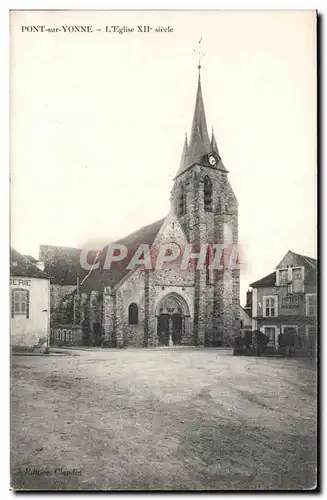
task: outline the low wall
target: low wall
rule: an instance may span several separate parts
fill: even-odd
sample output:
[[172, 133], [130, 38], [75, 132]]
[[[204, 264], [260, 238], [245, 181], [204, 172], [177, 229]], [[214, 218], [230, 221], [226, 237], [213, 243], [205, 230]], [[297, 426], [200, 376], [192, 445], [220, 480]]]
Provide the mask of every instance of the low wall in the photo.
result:
[[64, 345], [83, 345], [83, 333], [80, 325], [64, 324], [60, 325], [55, 325], [51, 327], [50, 332], [50, 345], [55, 345], [59, 346]]

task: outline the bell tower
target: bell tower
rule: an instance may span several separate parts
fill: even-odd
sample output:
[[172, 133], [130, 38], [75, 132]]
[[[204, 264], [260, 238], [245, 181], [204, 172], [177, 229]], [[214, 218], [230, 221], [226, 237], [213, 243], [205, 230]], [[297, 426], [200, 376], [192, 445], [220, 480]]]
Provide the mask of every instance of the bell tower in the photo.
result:
[[[216, 245], [232, 246], [236, 247], [238, 243], [238, 204], [228, 179], [228, 172], [222, 161], [213, 130], [210, 140], [207, 127], [201, 84], [200, 63], [195, 104], [190, 140], [185, 137], [180, 165], [174, 183], [171, 194], [171, 204], [173, 209], [180, 221], [189, 242], [193, 244], [194, 251], [199, 251], [201, 245], [207, 245], [213, 259]], [[239, 309], [239, 271], [231, 262], [227, 262], [219, 268], [210, 268], [210, 261], [207, 255], [206, 266], [196, 270], [194, 301], [193, 343], [201, 345], [216, 345], [229, 344], [238, 327]]]

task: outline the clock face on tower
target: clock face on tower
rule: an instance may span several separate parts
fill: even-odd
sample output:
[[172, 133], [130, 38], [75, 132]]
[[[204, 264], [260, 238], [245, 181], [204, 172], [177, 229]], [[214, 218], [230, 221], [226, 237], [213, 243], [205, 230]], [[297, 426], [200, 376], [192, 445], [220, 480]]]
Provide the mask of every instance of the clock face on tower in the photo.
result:
[[216, 164], [216, 158], [214, 156], [210, 155], [209, 158], [209, 162], [211, 166], [212, 164], [212, 166]]
[[218, 161], [217, 155], [215, 153], [212, 153], [208, 154], [208, 161], [211, 166], [215, 166], [217, 163], [217, 159]]

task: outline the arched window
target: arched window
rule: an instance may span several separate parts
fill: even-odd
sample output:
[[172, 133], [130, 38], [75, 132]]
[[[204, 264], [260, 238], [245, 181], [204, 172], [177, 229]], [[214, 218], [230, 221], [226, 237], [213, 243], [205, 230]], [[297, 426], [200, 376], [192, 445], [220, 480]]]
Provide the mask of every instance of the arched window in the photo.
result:
[[137, 325], [138, 323], [138, 307], [136, 303], [132, 303], [129, 305], [128, 314], [128, 321], [130, 325]]
[[186, 193], [183, 184], [180, 185], [180, 190], [178, 200], [178, 215], [184, 215], [186, 212]]
[[212, 183], [209, 177], [207, 175], [204, 179], [204, 207], [206, 212], [212, 212]]

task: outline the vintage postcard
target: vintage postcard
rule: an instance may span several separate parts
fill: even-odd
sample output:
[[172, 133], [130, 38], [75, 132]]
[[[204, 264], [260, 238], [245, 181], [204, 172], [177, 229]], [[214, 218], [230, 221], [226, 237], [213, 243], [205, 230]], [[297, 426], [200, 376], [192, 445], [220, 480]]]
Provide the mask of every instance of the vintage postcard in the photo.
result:
[[317, 448], [318, 263], [317, 256], [317, 15], [315, 11], [218, 11], [12, 10], [10, 18], [10, 179], [11, 201], [10, 308], [11, 389], [11, 489], [41, 491], [253, 491], [312, 490], [319, 487]]

